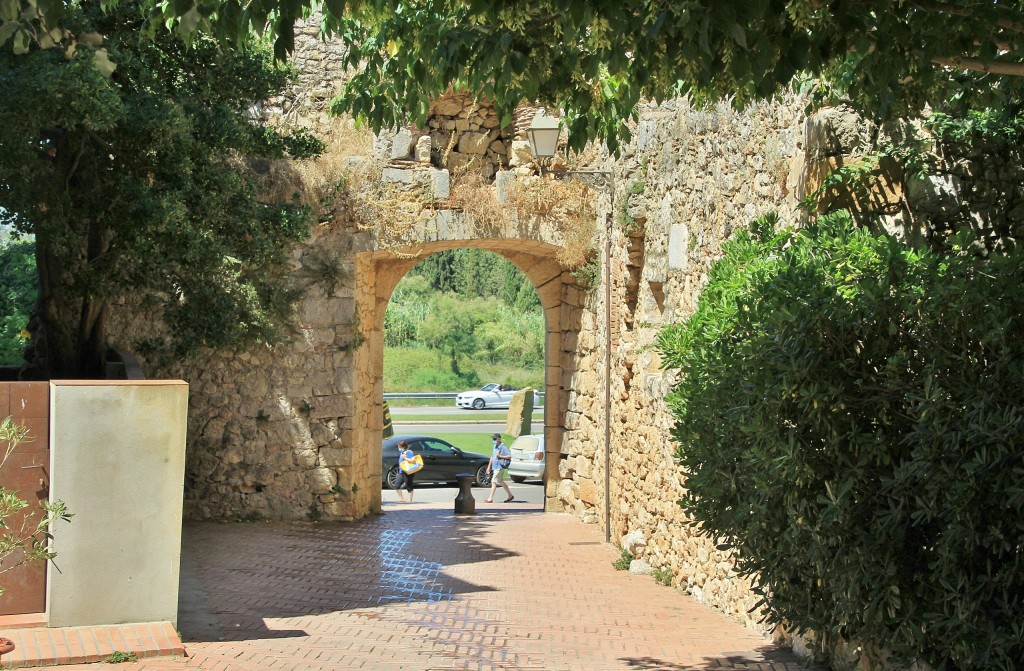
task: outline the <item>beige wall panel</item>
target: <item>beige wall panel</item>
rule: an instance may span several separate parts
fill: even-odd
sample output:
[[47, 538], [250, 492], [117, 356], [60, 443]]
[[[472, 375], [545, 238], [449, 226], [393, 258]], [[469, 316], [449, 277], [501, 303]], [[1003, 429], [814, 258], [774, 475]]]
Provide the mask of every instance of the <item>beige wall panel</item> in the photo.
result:
[[64, 501], [74, 515], [70, 524], [60, 524], [55, 531], [54, 547], [58, 555], [48, 575], [48, 625], [56, 627], [159, 621], [176, 622], [177, 611], [188, 385], [181, 381], [109, 382], [53, 381], [51, 385], [51, 498]]

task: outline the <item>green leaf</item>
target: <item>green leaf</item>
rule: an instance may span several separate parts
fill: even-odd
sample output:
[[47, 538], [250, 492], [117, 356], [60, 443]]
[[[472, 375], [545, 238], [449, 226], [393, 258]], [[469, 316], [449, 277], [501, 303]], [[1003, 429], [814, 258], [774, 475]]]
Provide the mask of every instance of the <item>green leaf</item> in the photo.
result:
[[20, 55], [28, 53], [31, 43], [31, 38], [29, 33], [25, 30], [19, 27], [17, 31], [15, 32], [13, 40], [13, 51], [16, 55]]
[[94, 52], [92, 61], [95, 68], [105, 77], [109, 78], [113, 73], [117, 66], [110, 58], [106, 49], [100, 49]]

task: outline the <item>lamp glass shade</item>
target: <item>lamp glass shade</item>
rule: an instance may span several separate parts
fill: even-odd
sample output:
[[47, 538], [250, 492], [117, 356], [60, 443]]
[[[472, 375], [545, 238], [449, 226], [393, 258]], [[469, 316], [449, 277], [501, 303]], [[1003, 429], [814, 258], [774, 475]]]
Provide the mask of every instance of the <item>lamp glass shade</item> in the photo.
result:
[[555, 156], [560, 130], [558, 119], [550, 117], [543, 113], [538, 113], [533, 119], [527, 131], [532, 153], [537, 158], [548, 158]]

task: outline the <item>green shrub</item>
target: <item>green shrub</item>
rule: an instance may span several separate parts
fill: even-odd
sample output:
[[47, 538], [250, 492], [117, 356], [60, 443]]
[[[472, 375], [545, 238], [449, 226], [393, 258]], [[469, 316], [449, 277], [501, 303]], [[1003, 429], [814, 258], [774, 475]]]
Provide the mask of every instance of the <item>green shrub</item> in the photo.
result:
[[970, 241], [961, 238], [948, 256], [910, 250], [895, 240], [852, 229], [848, 215], [840, 212], [803, 231], [774, 233], [774, 217], [765, 217], [725, 246], [691, 320], [663, 331], [658, 344], [667, 365], [685, 373], [669, 398], [688, 492], [682, 503], [702, 530], [735, 554], [739, 572], [752, 577], [770, 623], [786, 622], [795, 631], [814, 630], [826, 646], [840, 637], [871, 641], [891, 651], [898, 664], [921, 658], [939, 670], [1014, 669], [1024, 656], [1024, 626], [1020, 617], [1024, 582], [1024, 256], [1018, 254], [981, 260], [963, 251]]
[[34, 243], [30, 241], [10, 241], [0, 235], [0, 365], [20, 365], [24, 363], [23, 352], [27, 344], [26, 329], [37, 292], [37, 283], [35, 267]]
[[455, 390], [462, 391], [469, 388], [480, 386], [480, 380], [475, 371], [468, 371], [460, 375], [456, 375], [449, 370], [422, 369], [413, 372], [408, 381], [410, 388], [427, 391], [446, 390]]
[[626, 549], [621, 549], [620, 557], [611, 563], [616, 570], [628, 570], [632, 561], [635, 559], [635, 556]]
[[660, 567], [652, 571], [652, 576], [657, 583], [664, 586], [672, 586], [673, 575], [672, 571], [667, 567]]

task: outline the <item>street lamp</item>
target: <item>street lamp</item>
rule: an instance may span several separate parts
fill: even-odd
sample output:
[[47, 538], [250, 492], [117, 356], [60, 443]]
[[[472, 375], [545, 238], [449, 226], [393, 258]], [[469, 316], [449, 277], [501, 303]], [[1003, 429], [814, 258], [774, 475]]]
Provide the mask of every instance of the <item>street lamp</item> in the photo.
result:
[[[605, 439], [604, 462], [605, 540], [609, 543], [611, 538], [610, 501], [611, 395], [610, 385], [611, 369], [611, 233], [612, 216], [609, 212], [606, 216], [606, 231], [604, 251], [605, 309], [605, 357], [604, 366], [605, 388], [604, 409]], [[554, 157], [560, 132], [559, 121], [547, 115], [542, 107], [534, 117], [527, 131], [532, 153], [541, 169], [541, 175], [545, 174], [544, 163]], [[561, 181], [581, 181], [596, 190], [608, 194], [611, 201], [611, 209], [614, 210], [614, 187], [613, 174], [608, 171], [586, 170], [550, 170], [546, 172]]]
[[612, 173], [607, 171], [589, 170], [545, 170], [545, 162], [554, 157], [556, 153], [557, 144], [560, 133], [560, 122], [556, 119], [547, 115], [545, 110], [541, 108], [534, 117], [527, 131], [532, 154], [536, 158], [542, 174], [549, 174], [561, 181], [581, 181], [596, 190], [614, 196], [614, 186]]

